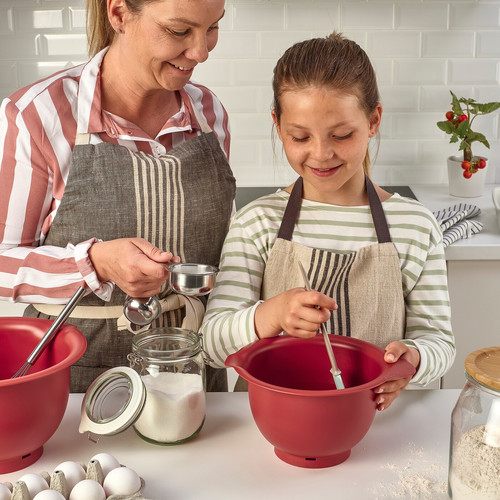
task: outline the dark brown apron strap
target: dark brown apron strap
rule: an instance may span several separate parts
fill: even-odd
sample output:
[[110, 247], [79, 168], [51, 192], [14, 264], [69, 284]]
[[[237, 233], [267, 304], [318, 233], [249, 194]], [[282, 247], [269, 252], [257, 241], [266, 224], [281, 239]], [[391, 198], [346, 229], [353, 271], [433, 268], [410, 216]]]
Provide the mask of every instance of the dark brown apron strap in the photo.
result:
[[[281, 225], [277, 237], [291, 242], [295, 224], [299, 216], [302, 200], [302, 194], [303, 180], [300, 176], [295, 183], [285, 210]], [[365, 175], [365, 183], [371, 211], [373, 220], [379, 244], [392, 241], [382, 204], [377, 194], [373, 184], [369, 178]]]
[[302, 202], [302, 194], [303, 180], [300, 176], [295, 182], [294, 186], [290, 195], [284, 214], [280, 228], [277, 237], [286, 240], [291, 241], [294, 229], [294, 227], [299, 215]]
[[381, 202], [373, 184], [369, 177], [365, 175], [365, 183], [373, 220], [377, 235], [378, 241], [380, 243], [384, 243], [392, 241], [384, 211]]

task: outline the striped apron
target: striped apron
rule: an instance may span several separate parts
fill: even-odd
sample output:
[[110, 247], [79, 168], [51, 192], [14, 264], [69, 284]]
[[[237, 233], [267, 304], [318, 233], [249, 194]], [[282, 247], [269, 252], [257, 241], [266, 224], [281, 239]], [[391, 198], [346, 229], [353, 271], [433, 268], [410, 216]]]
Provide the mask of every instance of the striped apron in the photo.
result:
[[[389, 342], [402, 339], [404, 335], [406, 318], [399, 257], [391, 237], [381, 202], [370, 179], [366, 176], [366, 186], [372, 217], [379, 243], [366, 246], [355, 252], [342, 254], [306, 247], [292, 241], [293, 230], [300, 213], [302, 198], [302, 177], [296, 181], [289, 199], [277, 237], [269, 256], [263, 278], [261, 298], [265, 300], [292, 288], [305, 286], [297, 262], [301, 262], [307, 272], [311, 287], [335, 299], [339, 308], [332, 312], [330, 321], [326, 324], [328, 333], [355, 337], [372, 343], [384, 348]], [[234, 390], [245, 390], [246, 381], [239, 378]]]
[[[76, 243], [95, 237], [106, 241], [120, 238], [139, 237], [146, 239], [156, 246], [180, 256], [182, 262], [194, 262], [218, 266], [222, 245], [227, 231], [235, 194], [235, 179], [217, 139], [204, 118], [191, 102], [193, 111], [202, 129], [201, 134], [179, 145], [158, 158], [111, 143], [89, 144], [89, 134], [79, 135], [72, 156], [72, 164], [61, 203], [44, 244], [64, 247], [70, 242]], [[131, 350], [132, 333], [127, 330], [118, 331], [117, 320], [121, 313], [126, 294], [116, 287], [109, 302], [105, 302], [93, 294], [83, 298], [68, 320], [85, 334], [88, 344], [86, 353], [71, 369], [71, 392], [85, 392], [90, 383], [99, 375], [111, 367], [128, 365], [127, 355]], [[171, 306], [152, 324], [152, 328], [164, 326], [181, 326], [186, 313], [185, 301], [180, 297], [171, 296], [166, 288], [159, 297]], [[207, 391], [227, 391], [227, 378], [225, 370], [216, 370], [207, 366]], [[25, 316], [49, 318], [54, 317], [59, 311], [52, 310], [46, 315], [48, 305], [33, 305], [26, 308]]]

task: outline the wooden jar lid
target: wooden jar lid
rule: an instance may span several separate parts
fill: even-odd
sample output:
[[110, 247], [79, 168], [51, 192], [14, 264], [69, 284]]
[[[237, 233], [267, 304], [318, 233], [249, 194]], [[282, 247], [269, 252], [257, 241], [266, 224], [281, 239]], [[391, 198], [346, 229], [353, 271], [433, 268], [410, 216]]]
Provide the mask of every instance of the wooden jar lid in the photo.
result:
[[466, 371], [476, 380], [484, 385], [500, 392], [500, 346], [494, 346], [477, 350], [471, 353], [466, 357], [465, 364]]

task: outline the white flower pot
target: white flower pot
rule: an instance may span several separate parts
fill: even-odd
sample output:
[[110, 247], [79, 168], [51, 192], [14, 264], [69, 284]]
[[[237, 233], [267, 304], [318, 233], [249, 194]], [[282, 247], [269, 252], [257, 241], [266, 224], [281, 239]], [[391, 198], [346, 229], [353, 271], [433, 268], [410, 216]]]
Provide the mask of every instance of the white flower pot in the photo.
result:
[[[462, 175], [464, 171], [461, 166], [463, 160], [463, 156], [451, 156], [447, 158], [449, 186], [449, 195], [466, 198], [475, 197], [479, 197], [483, 195], [486, 178], [486, 167], [482, 169], [478, 169], [476, 173], [473, 174], [471, 178], [467, 179]], [[484, 157], [473, 157], [473, 161], [479, 158], [487, 159]]]

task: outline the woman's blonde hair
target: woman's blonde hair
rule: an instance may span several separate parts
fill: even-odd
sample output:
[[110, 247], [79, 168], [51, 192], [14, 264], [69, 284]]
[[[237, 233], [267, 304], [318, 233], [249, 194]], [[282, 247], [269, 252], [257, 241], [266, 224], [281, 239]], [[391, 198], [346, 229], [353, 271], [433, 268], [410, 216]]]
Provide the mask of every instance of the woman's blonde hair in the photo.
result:
[[[367, 55], [363, 49], [353, 41], [345, 38], [336, 31], [325, 38], [315, 38], [297, 43], [288, 49], [278, 61], [275, 67], [272, 86], [274, 94], [273, 107], [278, 125], [280, 121], [281, 111], [280, 98], [284, 92], [311, 87], [321, 87], [339, 91], [356, 96], [367, 117], [371, 117], [380, 101], [375, 72]], [[364, 172], [369, 176], [370, 162], [370, 156], [367, 150], [363, 164]]]
[[[86, 25], [88, 45], [88, 50], [91, 57], [106, 47], [110, 45], [116, 34], [108, 19], [107, 10], [107, 0], [87, 0], [86, 7]], [[125, 0], [126, 5], [130, 12], [135, 13], [140, 13], [145, 4], [151, 3], [160, 0]]]

